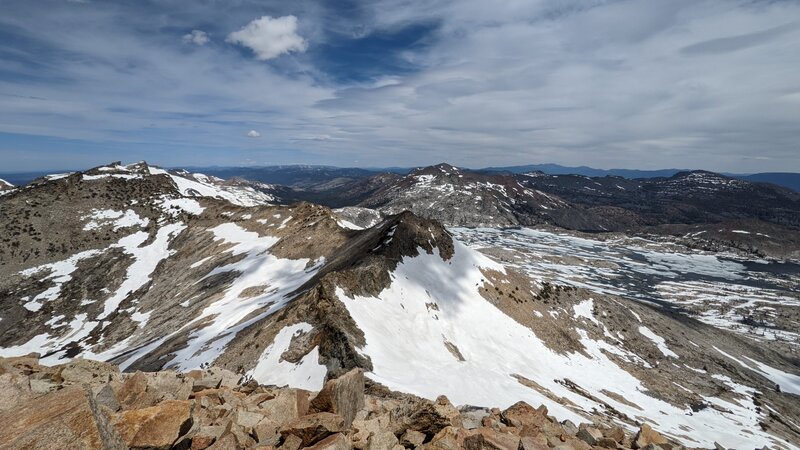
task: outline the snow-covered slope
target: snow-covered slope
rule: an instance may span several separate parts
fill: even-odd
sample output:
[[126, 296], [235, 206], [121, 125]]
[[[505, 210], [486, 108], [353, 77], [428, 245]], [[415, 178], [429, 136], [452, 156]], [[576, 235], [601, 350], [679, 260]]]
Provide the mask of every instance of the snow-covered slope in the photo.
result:
[[[586, 256], [591, 240], [561, 242], [540, 232], [518, 230], [513, 238], [494, 230], [472, 230], [481, 240], [457, 229], [458, 239], [439, 224], [407, 212], [387, 217], [356, 209], [373, 226], [354, 224], [324, 207], [308, 204], [250, 206], [211, 178], [137, 164], [105, 166], [60, 177], [45, 178], [0, 199], [0, 229], [9, 231], [0, 244], [0, 356], [40, 352], [48, 364], [81, 355], [116, 362], [128, 371], [220, 365], [268, 384], [285, 384], [315, 390], [328, 378], [354, 367], [366, 368], [369, 378], [390, 388], [433, 398], [444, 393], [454, 402], [503, 407], [519, 400], [546, 405], [557, 418], [613, 422], [631, 428], [645, 421], [681, 441], [703, 446], [756, 447], [797, 442], [800, 380], [791, 356], [724, 328], [694, 320], [664, 304], [648, 303], [602, 283], [601, 277], [625, 276], [653, 271], [694, 274], [724, 285], [743, 279], [744, 262], [721, 261], [677, 251], [655, 251], [642, 242], [644, 259], [622, 254], [621, 247], [608, 247], [605, 259]], [[556, 274], [572, 261], [569, 271], [590, 264], [583, 281]], [[557, 255], [544, 251], [559, 244], [573, 246]]]
[[[766, 416], [751, 396], [760, 389], [735, 382], [724, 372], [709, 375], [720, 382], [720, 386], [741, 397], [735, 399], [703, 397], [711, 406], [694, 412], [688, 405], [673, 405], [618, 362], [617, 358], [634, 361], [644, 369], [657, 370], [609, 332], [601, 317], [595, 317], [593, 311], [599, 309], [591, 299], [575, 305], [573, 317], [561, 320], [563, 328], [577, 327], [581, 350], [560, 352], [552, 348], [531, 329], [518, 322], [480, 295], [487, 283], [486, 270], [504, 272], [504, 267], [457, 242], [453, 258], [445, 261], [437, 253], [405, 258], [392, 275], [392, 284], [375, 297], [349, 296], [339, 290], [338, 295], [365, 336], [366, 345], [361, 349], [373, 362], [371, 378], [393, 389], [432, 398], [443, 393], [457, 404], [509, 406], [520, 399], [536, 404], [543, 403], [557, 417], [581, 422], [593, 411], [605, 410], [620, 418], [645, 420], [657, 424], [660, 430], [699, 446], [712, 447], [715, 441], [737, 448], [773, 442], [773, 437], [759, 430], [759, 422]], [[661, 353], [657, 359], [669, 364], [671, 358], [680, 364], [682, 357], [670, 350], [663, 338], [645, 326], [638, 326], [640, 337], [652, 342]], [[744, 367], [765, 373], [775, 369], [788, 392], [800, 388], [800, 377], [772, 368], [764, 368], [742, 363]], [[607, 336], [592, 336], [584, 329], [599, 326]]]
[[7, 180], [0, 179], [0, 196], [8, 193], [15, 189], [14, 185], [6, 181]]

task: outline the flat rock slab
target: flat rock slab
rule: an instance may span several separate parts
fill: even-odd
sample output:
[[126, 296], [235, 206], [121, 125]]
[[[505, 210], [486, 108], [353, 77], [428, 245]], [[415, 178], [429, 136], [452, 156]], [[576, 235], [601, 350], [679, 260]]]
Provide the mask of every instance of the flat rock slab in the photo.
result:
[[82, 386], [70, 386], [40, 397], [33, 402], [23, 402], [14, 408], [0, 412], [0, 449], [88, 449], [104, 448], [113, 450], [126, 448], [104, 414], [98, 410], [90, 392]]

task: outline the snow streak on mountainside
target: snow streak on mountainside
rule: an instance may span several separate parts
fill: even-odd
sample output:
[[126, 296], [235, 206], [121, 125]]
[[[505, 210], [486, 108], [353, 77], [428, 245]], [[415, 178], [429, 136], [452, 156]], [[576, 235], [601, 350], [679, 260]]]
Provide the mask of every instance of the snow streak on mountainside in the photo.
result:
[[[503, 267], [457, 243], [453, 259], [445, 262], [437, 253], [404, 259], [392, 276], [393, 283], [375, 298], [357, 296], [350, 298], [340, 291], [339, 295], [365, 336], [366, 344], [363, 350], [373, 363], [371, 378], [393, 389], [433, 397], [442, 392], [457, 404], [498, 404], [505, 408], [520, 399], [535, 403], [543, 403], [557, 416], [580, 422], [585, 419], [578, 411], [591, 411], [601, 405], [627, 417], [646, 417], [658, 424], [660, 429], [701, 446], [713, 446], [714, 441], [725, 442], [725, 446], [742, 447], [761, 440], [772, 441], [766, 433], [747, 434], [757, 429], [760, 416], [752, 399], [753, 389], [719, 375], [725, 386], [745, 397], [737, 400], [706, 399], [721, 408], [705, 408], [692, 414], [691, 409], [676, 407], [652, 395], [641, 381], [616, 364], [609, 355], [636, 361], [639, 356], [616, 345], [617, 337], [595, 339], [579, 329], [581, 351], [560, 353], [550, 348], [530, 329], [515, 321], [479, 295], [486, 279], [481, 270], [503, 271]], [[662, 338], [645, 327], [639, 327], [639, 333], [656, 344], [661, 352], [678, 360], [680, 356], [668, 349]], [[587, 311], [580, 318], [606, 329], [593, 315], [590, 298]], [[790, 390], [800, 388], [800, 377], [783, 374]], [[582, 392], [592, 392], [594, 398], [589, 398]], [[569, 386], [580, 386], [577, 392]]]
[[[358, 366], [367, 370], [369, 378], [390, 388], [434, 398], [445, 393], [456, 403], [506, 406], [519, 400], [545, 404], [558, 418], [613, 422], [631, 429], [644, 420], [681, 441], [703, 445], [793, 447], [800, 439], [796, 346], [787, 332], [754, 337], [724, 322], [753, 306], [775, 309], [758, 317], [763, 329], [788, 330], [797, 319], [791, 282], [753, 269], [751, 261], [692, 251], [679, 244], [623, 238], [606, 242], [529, 230], [454, 230], [456, 237], [436, 222], [405, 212], [388, 217], [359, 207], [334, 211], [307, 203], [277, 207], [264, 192], [181, 171], [166, 171], [142, 164], [103, 166], [89, 171], [44, 178], [0, 198], [0, 356], [40, 352], [48, 364], [81, 355], [115, 362], [126, 370], [187, 369], [216, 364], [263, 382], [319, 389], [325, 379]], [[714, 285], [739, 294], [728, 310], [705, 314], [701, 305], [722, 309], [723, 299], [704, 300]], [[441, 166], [442, 176], [470, 181], [468, 176]], [[473, 188], [508, 193], [510, 187], [478, 185]], [[768, 291], [765, 301], [755, 289]]]

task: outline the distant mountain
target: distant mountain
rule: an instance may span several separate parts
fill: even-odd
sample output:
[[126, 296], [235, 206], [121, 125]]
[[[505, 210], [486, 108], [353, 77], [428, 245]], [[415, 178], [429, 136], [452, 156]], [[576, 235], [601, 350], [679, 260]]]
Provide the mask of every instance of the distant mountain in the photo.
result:
[[789, 173], [771, 172], [769, 173], [760, 173], [749, 175], [733, 175], [737, 178], [745, 179], [750, 181], [771, 183], [789, 188], [794, 190], [800, 192], [800, 173]]
[[[263, 183], [283, 185], [292, 188], [317, 192], [327, 191], [337, 184], [342, 187], [355, 180], [368, 178], [379, 173], [388, 173], [398, 175], [406, 175], [419, 168], [388, 167], [348, 168], [320, 165], [278, 165], [276, 166], [244, 167], [221, 167], [217, 166], [207, 167], [189, 167], [185, 170], [203, 173], [225, 179], [240, 178]], [[490, 167], [473, 170], [473, 172], [519, 174], [539, 171], [551, 175], [580, 175], [594, 177], [615, 176], [630, 179], [668, 177], [689, 169], [638, 170], [634, 169], [598, 169], [585, 166], [572, 167], [555, 164], [534, 164], [529, 165]], [[755, 182], [770, 183], [789, 188], [800, 192], [800, 173], [771, 173], [742, 174], [724, 173], [724, 175]], [[0, 177], [12, 184], [22, 186], [51, 172], [21, 172], [17, 173], [0, 173]]]
[[625, 169], [597, 169], [585, 166], [571, 167], [554, 164], [535, 164], [528, 165], [497, 167], [490, 167], [479, 170], [486, 172], [505, 172], [517, 174], [539, 171], [547, 174], [556, 175], [564, 175], [568, 174], [581, 175], [593, 177], [614, 176], [624, 177], [629, 179], [644, 178], [669, 177], [684, 170], [680, 169], [645, 170]]
[[327, 185], [326, 189], [332, 188], [333, 186], [372, 176], [382, 172], [378, 170], [355, 168], [343, 168], [328, 166], [306, 165], [282, 165], [280, 166], [250, 167], [195, 167], [187, 169], [204, 173], [225, 179], [237, 177], [268, 184], [278, 184], [297, 189], [313, 189], [319, 185]]

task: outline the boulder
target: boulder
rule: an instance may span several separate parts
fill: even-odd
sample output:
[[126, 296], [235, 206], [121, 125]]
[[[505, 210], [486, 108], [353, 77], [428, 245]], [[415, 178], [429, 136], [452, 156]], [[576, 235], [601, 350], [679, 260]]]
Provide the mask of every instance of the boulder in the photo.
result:
[[188, 400], [194, 389], [194, 380], [189, 377], [185, 377], [181, 374], [171, 371], [161, 371], [147, 374], [147, 391], [153, 394], [155, 401], [172, 400]]
[[368, 439], [366, 450], [390, 450], [399, 443], [397, 437], [391, 431], [383, 430], [371, 434]]
[[346, 436], [340, 433], [336, 433], [318, 442], [312, 446], [307, 448], [307, 450], [347, 450], [351, 449], [351, 445], [349, 441]]
[[569, 420], [565, 420], [561, 422], [561, 425], [564, 431], [568, 434], [575, 436], [579, 430], [578, 427], [571, 421]]
[[249, 411], [243, 408], [237, 408], [234, 412], [233, 422], [241, 427], [246, 430], [253, 430], [256, 425], [266, 418], [265, 414], [258, 412]]
[[322, 389], [310, 403], [310, 410], [313, 412], [328, 412], [338, 414], [344, 419], [345, 427], [350, 427], [358, 411], [364, 408], [365, 404], [364, 389], [365, 389], [363, 373], [363, 369], [354, 369], [335, 379], [327, 381]]
[[265, 415], [275, 420], [283, 423], [300, 417], [307, 414], [309, 410], [309, 392], [301, 389], [282, 389], [276, 393], [275, 397], [264, 401], [259, 404], [259, 408], [264, 410]]
[[126, 377], [121, 385], [117, 389], [116, 396], [119, 403], [123, 409], [137, 409], [152, 406], [154, 403], [152, 397], [147, 395], [147, 376], [143, 373], [138, 371], [132, 375]]
[[423, 433], [413, 430], [407, 430], [403, 434], [400, 440], [401, 444], [408, 447], [417, 447], [421, 445], [424, 441], [426, 437]]
[[517, 450], [520, 445], [520, 437], [512, 434], [500, 432], [492, 428], [478, 428], [476, 433], [464, 439], [464, 448], [468, 450]]
[[481, 427], [482, 425], [483, 418], [490, 415], [490, 410], [487, 408], [470, 406], [460, 407], [459, 411], [462, 421], [462, 427], [466, 429], [475, 429]]
[[446, 418], [451, 426], [458, 427], [463, 427], [463, 420], [460, 411], [454, 407], [447, 397], [443, 395], [439, 395], [433, 404], [434, 408], [439, 415]]
[[467, 436], [467, 432], [462, 429], [450, 426], [442, 428], [438, 433], [437, 432], [428, 443], [421, 446], [426, 450], [459, 450], [464, 448], [464, 441]]
[[520, 450], [548, 450], [547, 439], [543, 434], [539, 434], [535, 436], [522, 436], [520, 440]]
[[39, 397], [33, 402], [23, 402], [5, 411], [0, 411], [0, 442], [3, 448], [48, 449], [126, 449], [127, 447], [109, 421], [107, 416], [97, 408], [91, 392], [83, 386], [74, 385]]
[[615, 426], [614, 427], [610, 427], [603, 430], [602, 431], [604, 437], [612, 439], [621, 445], [625, 440], [626, 436], [625, 431], [621, 427]]
[[278, 432], [280, 425], [278, 422], [270, 418], [265, 418], [253, 427], [253, 433], [259, 444], [268, 445], [276, 445], [280, 439], [280, 436]]
[[237, 442], [236, 437], [230, 433], [226, 433], [217, 440], [207, 449], [210, 450], [240, 450], [241, 448]]
[[322, 412], [306, 415], [290, 421], [282, 426], [279, 432], [285, 440], [290, 434], [299, 437], [303, 447], [307, 447], [316, 443], [332, 434], [345, 431], [344, 422], [343, 417], [332, 413]]
[[431, 438], [445, 428], [452, 425], [451, 418], [439, 412], [443, 409], [440, 404], [438, 409], [431, 401], [423, 399], [407, 399], [390, 411], [391, 431], [396, 435], [401, 434], [407, 430], [411, 429], [425, 434], [429, 438]]
[[109, 409], [110, 412], [117, 412], [121, 407], [114, 392], [112, 387], [108, 384], [107, 384], [100, 388], [95, 395], [95, 400], [99, 406], [102, 406]]
[[36, 393], [32, 391], [28, 378], [19, 373], [10, 372], [0, 375], [0, 412], [12, 409], [18, 405], [23, 404], [41, 393]]
[[521, 427], [528, 426], [538, 428], [544, 428], [546, 424], [551, 424], [547, 414], [547, 408], [543, 405], [538, 408], [534, 408], [530, 405], [524, 402], [520, 401], [503, 411], [500, 415], [504, 423], [510, 426]]
[[586, 426], [585, 427], [583, 423], [575, 436], [575, 437], [588, 444], [591, 446], [596, 446], [599, 439], [603, 438], [602, 432], [594, 428]]
[[661, 434], [654, 430], [646, 423], [641, 425], [641, 426], [633, 441], [633, 448], [638, 449], [643, 449], [650, 444], [660, 445], [661, 444], [667, 444], [668, 442]]
[[596, 444], [594, 444], [598, 447], [613, 449], [617, 448], [618, 447], [618, 443], [614, 439], [606, 437], [601, 437], [603, 438], [598, 439]]
[[191, 450], [203, 450], [209, 447], [219, 439], [224, 434], [225, 430], [223, 426], [200, 426], [195, 429], [191, 435]]
[[191, 415], [192, 401], [186, 401], [168, 400], [151, 407], [120, 412], [113, 417], [112, 422], [123, 439], [131, 448], [166, 449], [170, 448], [177, 439], [188, 431], [192, 423]]
[[74, 384], [84, 384], [92, 386], [99, 386], [119, 377], [120, 372], [118, 366], [108, 363], [80, 358], [76, 358], [65, 364], [55, 367], [59, 372], [63, 384], [67, 385]]
[[281, 450], [297, 450], [301, 448], [303, 442], [301, 438], [297, 436], [293, 435], [286, 435], [282, 440], [280, 447]]
[[360, 419], [354, 420], [351, 426], [351, 437], [354, 447], [358, 449], [363, 450], [368, 448], [370, 436], [376, 433], [390, 429], [390, 425], [389, 416], [386, 414], [382, 414], [366, 420]]

